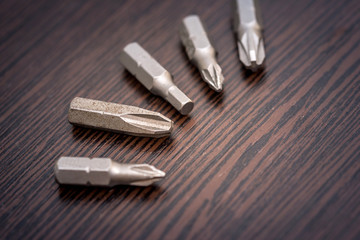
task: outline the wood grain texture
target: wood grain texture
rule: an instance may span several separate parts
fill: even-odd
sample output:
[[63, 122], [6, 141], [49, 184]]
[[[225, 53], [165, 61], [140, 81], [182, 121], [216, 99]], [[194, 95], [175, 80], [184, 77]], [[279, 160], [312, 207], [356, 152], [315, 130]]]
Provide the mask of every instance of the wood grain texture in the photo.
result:
[[[1, 142], [0, 189], [0, 238], [5, 239], [304, 239], [360, 239], [360, 8], [358, 0], [302, 0], [264, 0], [260, 2], [265, 29], [266, 57], [265, 72], [251, 74], [244, 71], [239, 61], [230, 19], [230, 1], [201, 0], [167, 1], [64, 0], [60, 1], [32, 0], [0, 1], [0, 138]], [[156, 139], [135, 137], [73, 127], [67, 120], [68, 103], [76, 96], [133, 105], [160, 112], [174, 121], [175, 127], [171, 138]], [[55, 181], [53, 173], [54, 162], [61, 156], [110, 157], [122, 163], [149, 163], [166, 172], [168, 176], [156, 186], [148, 188], [118, 187], [110, 189], [74, 187], [60, 187]], [[152, 95], [121, 66], [118, 59], [121, 49], [130, 41], [137, 41], [174, 75], [175, 83], [196, 103], [191, 116], [182, 116], [165, 101]], [[201, 17], [219, 53], [218, 59], [225, 77], [224, 91], [220, 94], [213, 91], [201, 80], [196, 68], [188, 62], [177, 33], [181, 18], [194, 13]]]

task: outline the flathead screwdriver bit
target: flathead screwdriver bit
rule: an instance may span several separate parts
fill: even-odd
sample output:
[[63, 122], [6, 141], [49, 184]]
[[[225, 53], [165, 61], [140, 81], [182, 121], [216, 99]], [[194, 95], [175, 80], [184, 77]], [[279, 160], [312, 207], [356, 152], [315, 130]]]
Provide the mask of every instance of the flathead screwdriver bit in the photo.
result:
[[127, 45], [123, 50], [120, 55], [120, 61], [128, 71], [132, 74], [149, 90], [154, 94], [160, 96], [165, 99], [178, 110], [181, 114], [186, 115], [190, 113], [193, 108], [194, 104], [173, 82], [171, 74], [165, 69], [145, 50], [138, 44], [138, 43], [134, 42]]
[[211, 43], [200, 19], [197, 15], [190, 15], [183, 19], [180, 29], [180, 37], [183, 45], [184, 45], [187, 55], [190, 60], [199, 70], [203, 80], [215, 91], [220, 92], [222, 89], [224, 78], [222, 74], [222, 70], [216, 60], [216, 51]]
[[136, 136], [149, 137], [153, 137], [158, 138], [170, 135], [173, 127], [173, 122], [169, 119], [159, 113], [132, 106], [112, 103], [77, 97], [71, 101], [68, 117], [69, 122], [75, 125], [85, 127], [107, 131], [123, 133]]
[[259, 8], [256, 0], [234, 0], [235, 2], [233, 21], [233, 25], [234, 31], [236, 35], [240, 61], [244, 64], [245, 67], [253, 71], [255, 71], [262, 67], [265, 57], [264, 40], [262, 34], [262, 27], [260, 17]]
[[100, 186], [106, 186], [110, 187], [118, 185], [149, 186], [165, 177], [165, 173], [148, 164], [121, 164], [113, 161], [109, 158], [93, 158], [93, 159], [81, 157], [62, 157], [56, 162], [54, 170], [56, 179], [60, 184], [77, 185]]

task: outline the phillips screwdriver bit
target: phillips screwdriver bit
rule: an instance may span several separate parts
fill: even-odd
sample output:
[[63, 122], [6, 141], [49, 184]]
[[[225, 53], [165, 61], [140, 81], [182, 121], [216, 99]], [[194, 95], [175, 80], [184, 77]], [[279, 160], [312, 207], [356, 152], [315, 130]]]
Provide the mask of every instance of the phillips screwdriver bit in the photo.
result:
[[118, 104], [77, 97], [71, 101], [68, 117], [70, 123], [79, 126], [108, 131], [123, 133], [136, 136], [150, 137], [161, 138], [159, 137], [169, 136], [172, 130], [173, 122], [169, 119], [159, 113], [132, 106]]
[[123, 50], [120, 55], [120, 60], [127, 70], [132, 74], [149, 90], [154, 94], [162, 97], [165, 99], [178, 110], [181, 114], [186, 115], [190, 113], [193, 108], [194, 104], [173, 82], [172, 77], [169, 72], [165, 69], [145, 50], [138, 44], [138, 43], [134, 42], [127, 45]]
[[234, 14], [233, 21], [233, 25], [234, 31], [236, 35], [240, 61], [244, 64], [245, 67], [253, 71], [258, 70], [262, 65], [265, 58], [264, 40], [262, 34], [262, 27], [260, 17], [259, 8], [257, 4], [256, 0], [235, 0]]
[[207, 82], [212, 89], [218, 92], [222, 91], [222, 86], [224, 79], [222, 74], [222, 70], [218, 64], [216, 60], [216, 51], [212, 45], [208, 37], [206, 32], [200, 19], [197, 15], [190, 15], [183, 19], [180, 29], [180, 37], [183, 44], [185, 48], [187, 55], [190, 60], [199, 70], [204, 81]]
[[62, 157], [56, 162], [54, 170], [56, 179], [60, 184], [78, 185], [99, 186], [106, 186], [110, 187], [118, 185], [149, 186], [165, 177], [165, 173], [148, 164], [121, 164], [113, 161], [109, 158], [93, 158], [93, 159], [81, 157]]

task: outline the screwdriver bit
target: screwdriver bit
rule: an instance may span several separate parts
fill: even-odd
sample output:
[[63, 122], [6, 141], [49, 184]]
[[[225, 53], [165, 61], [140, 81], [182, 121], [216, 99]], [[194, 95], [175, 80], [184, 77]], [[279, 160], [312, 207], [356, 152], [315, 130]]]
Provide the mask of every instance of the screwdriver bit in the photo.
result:
[[161, 138], [159, 137], [169, 136], [172, 130], [173, 122], [169, 119], [159, 113], [132, 106], [118, 104], [77, 97], [71, 101], [68, 117], [70, 123], [79, 126], [108, 131], [123, 133], [136, 136], [150, 137]]
[[262, 34], [262, 27], [260, 17], [259, 8], [256, 0], [235, 0], [234, 14], [233, 21], [233, 25], [234, 31], [236, 35], [240, 61], [244, 64], [245, 67], [253, 71], [255, 71], [262, 67], [263, 62], [265, 58], [264, 40]]
[[190, 60], [199, 70], [201, 74], [203, 80], [214, 90], [218, 92], [222, 91], [222, 86], [224, 79], [222, 74], [222, 70], [218, 64], [216, 60], [216, 51], [212, 45], [208, 37], [206, 32], [200, 19], [197, 15], [190, 15], [183, 19], [180, 29], [180, 37], [183, 44], [185, 48], [187, 55]]
[[181, 114], [186, 115], [190, 113], [193, 108], [194, 104], [173, 82], [171, 74], [165, 69], [145, 50], [138, 44], [138, 43], [134, 42], [127, 45], [123, 50], [120, 55], [120, 60], [127, 70], [132, 74], [149, 90], [154, 94], [162, 97], [165, 99], [178, 110]]
[[148, 164], [121, 164], [113, 161], [109, 158], [93, 158], [93, 159], [81, 157], [62, 157], [56, 162], [54, 170], [56, 179], [60, 184], [78, 185], [101, 186], [106, 186], [110, 187], [118, 185], [149, 186], [165, 177], [165, 173]]

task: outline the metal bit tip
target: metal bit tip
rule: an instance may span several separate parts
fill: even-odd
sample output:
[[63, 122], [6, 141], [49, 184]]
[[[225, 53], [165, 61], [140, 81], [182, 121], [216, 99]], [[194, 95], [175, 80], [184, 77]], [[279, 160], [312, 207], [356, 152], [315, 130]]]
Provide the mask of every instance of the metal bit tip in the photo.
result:
[[158, 169], [151, 165], [145, 164], [135, 164], [137, 165], [132, 165], [128, 166], [130, 171], [132, 171], [134, 176], [138, 176], [136, 177], [141, 180], [134, 179], [130, 184], [130, 185], [137, 186], [148, 186], [158, 181], [162, 180], [165, 177], [166, 173]]
[[202, 79], [214, 90], [218, 92], [222, 91], [222, 86], [224, 79], [222, 74], [222, 70], [216, 60], [216, 50], [212, 45], [210, 41], [203, 25], [200, 19], [197, 15], [191, 15], [184, 18], [180, 27], [180, 36], [182, 43], [184, 46], [188, 57], [193, 64], [197, 67], [201, 74]]
[[146, 88], [154, 94], [160, 96], [165, 99], [179, 111], [180, 113], [185, 115], [190, 113], [192, 111], [194, 104], [173, 82], [171, 74], [164, 68], [145, 50], [137, 43], [133, 42], [125, 46], [123, 50], [120, 55], [120, 61], [128, 71], [136, 77], [139, 82], [143, 84]]
[[118, 104], [106, 102], [83, 98], [76, 97], [71, 102], [68, 116], [69, 122], [75, 125], [91, 128], [115, 132], [118, 132], [136, 136], [151, 137], [159, 138], [170, 135], [173, 128], [173, 122], [169, 119], [159, 113], [132, 106]]
[[62, 157], [56, 162], [54, 170], [56, 179], [60, 184], [78, 185], [99, 186], [106, 186], [111, 187], [117, 185], [148, 186], [164, 178], [166, 174], [162, 171], [157, 169], [153, 166], [146, 164], [120, 164], [111, 160], [110, 158], [92, 158], [94, 159], [78, 157]]
[[224, 80], [224, 78], [221, 72], [223, 72], [218, 64], [212, 65], [211, 63], [206, 69], [202, 69], [201, 71], [201, 75], [203, 79], [207, 82], [212, 89], [218, 92], [221, 92], [222, 90], [222, 84]]
[[234, 31], [236, 35], [240, 61], [244, 64], [245, 67], [253, 71], [257, 71], [258, 69], [262, 67], [265, 57], [264, 41], [262, 34], [262, 27], [260, 17], [259, 9], [257, 5], [256, 0], [235, 0], [233, 23]]
[[259, 40], [258, 41], [258, 36], [253, 33], [246, 33], [245, 35], [244, 33], [242, 40], [238, 42], [239, 59], [243, 63], [245, 67], [253, 71], [256, 71], [261, 68], [265, 58], [265, 54], [264, 45], [263, 39]]

